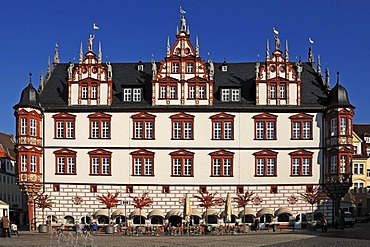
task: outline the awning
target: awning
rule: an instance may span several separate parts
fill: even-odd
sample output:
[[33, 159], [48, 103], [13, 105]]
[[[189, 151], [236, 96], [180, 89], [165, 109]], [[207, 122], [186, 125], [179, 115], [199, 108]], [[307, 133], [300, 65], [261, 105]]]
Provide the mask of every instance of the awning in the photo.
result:
[[172, 216], [177, 216], [182, 217], [183, 214], [182, 211], [183, 210], [173, 209], [168, 212], [167, 213], [165, 218], [168, 219]]
[[97, 210], [93, 215], [93, 218], [97, 218], [101, 216], [105, 216], [109, 218], [109, 210], [107, 209], [101, 209]]
[[215, 216], [219, 217], [219, 211], [215, 209], [209, 209], [205, 212], [203, 212], [202, 217], [203, 218], [207, 217], [206, 216], [207, 213], [207, 216]]
[[123, 209], [118, 209], [116, 210], [112, 213], [112, 219], [114, 219], [118, 217], [119, 216], [125, 216], [126, 218], [127, 211], [125, 215], [125, 210]]
[[272, 209], [268, 208], [263, 208], [258, 211], [256, 216], [259, 217], [261, 217], [263, 215], [269, 215], [273, 216], [274, 215], [274, 211]]
[[195, 216], [201, 218], [202, 216], [202, 214], [199, 210], [195, 209], [192, 208], [192, 212], [191, 216]]
[[147, 216], [149, 220], [150, 219], [155, 216], [158, 216], [162, 218], [165, 218], [164, 214], [161, 210], [157, 209], [152, 210]]
[[279, 216], [281, 214], [287, 214], [291, 216], [293, 215], [291, 209], [287, 207], [280, 207], [279, 209], [275, 211], [275, 216]]
[[256, 213], [254, 209], [248, 208], [246, 208], [245, 211], [243, 210], [240, 211], [238, 215], [239, 215], [239, 218], [242, 218], [246, 215], [253, 215], [251, 216], [256, 217]]
[[140, 210], [138, 208], [136, 209], [130, 213], [129, 218], [132, 219], [135, 217], [141, 216], [145, 218], [147, 217], [145, 212], [143, 211], [145, 210], [141, 210], [141, 213]]

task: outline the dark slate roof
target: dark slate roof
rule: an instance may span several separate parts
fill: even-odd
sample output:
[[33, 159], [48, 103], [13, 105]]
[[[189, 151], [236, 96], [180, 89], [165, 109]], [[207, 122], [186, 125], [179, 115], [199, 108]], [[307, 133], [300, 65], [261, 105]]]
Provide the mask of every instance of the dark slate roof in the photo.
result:
[[41, 109], [39, 98], [39, 95], [34, 87], [33, 87], [32, 83], [29, 83], [27, 87], [22, 91], [21, 96], [19, 103], [14, 106], [15, 109], [18, 108], [22, 107], [27, 106], [33, 107], [37, 109]]
[[13, 158], [16, 158], [15, 148], [15, 144], [13, 135], [9, 134], [1, 133], [0, 131], [0, 147]]
[[353, 128], [355, 133], [361, 138], [362, 138], [363, 141], [364, 137], [365, 136], [366, 136], [370, 137], [370, 124], [353, 124]]
[[[237, 63], [227, 63], [228, 69], [226, 72], [220, 70], [223, 63], [214, 63], [215, 70], [214, 81], [214, 92], [215, 98], [213, 106], [151, 106], [152, 93], [151, 86], [151, 64], [148, 62], [144, 62], [144, 71], [138, 71], [137, 68], [138, 63], [112, 63], [113, 77], [113, 102], [111, 106], [68, 106], [68, 74], [67, 72], [68, 64], [58, 64], [53, 70], [50, 78], [46, 83], [43, 91], [40, 96], [40, 101], [43, 108], [52, 111], [59, 111], [66, 110], [70, 111], [85, 110], [119, 111], [120, 109], [131, 110], [149, 110], [155, 107], [157, 109], [189, 109], [202, 110], [217, 109], [221, 110], [226, 109], [231, 109], [254, 111], [269, 111], [282, 109], [295, 111], [298, 109], [306, 111], [323, 109], [327, 103], [327, 91], [323, 85], [322, 79], [317, 74], [309, 63], [304, 63], [304, 67], [302, 75], [301, 92], [301, 106], [255, 106], [255, 62]], [[143, 102], [123, 102], [122, 97], [123, 88], [129, 87], [139, 87], [143, 88], [144, 93]], [[242, 98], [241, 102], [220, 102], [220, 89], [225, 87], [232, 88], [241, 88]], [[158, 62], [157, 68], [161, 67]]]
[[352, 107], [354, 108], [350, 103], [347, 91], [338, 81], [337, 83], [330, 91], [328, 101], [329, 99], [329, 107]]

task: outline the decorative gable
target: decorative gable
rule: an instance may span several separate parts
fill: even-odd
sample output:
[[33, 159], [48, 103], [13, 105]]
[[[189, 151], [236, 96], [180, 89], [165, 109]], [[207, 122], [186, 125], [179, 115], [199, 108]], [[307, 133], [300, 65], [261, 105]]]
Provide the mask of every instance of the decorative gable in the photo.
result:
[[156, 153], [147, 150], [145, 149], [141, 149], [130, 153], [131, 155], [140, 156], [152, 156]]
[[276, 119], [277, 117], [277, 116], [272, 114], [266, 113], [261, 113], [263, 114], [259, 114], [252, 117], [254, 119]]
[[209, 76], [204, 60], [203, 62], [199, 56], [199, 52], [198, 37], [196, 40], [196, 48], [194, 49], [190, 41], [190, 33], [186, 23], [185, 17], [181, 14], [181, 27], [180, 32], [177, 32], [175, 44], [174, 44], [171, 49], [169, 37], [167, 44], [167, 55], [163, 61], [161, 61], [158, 71], [154, 61], [152, 61], [152, 105], [213, 105], [213, 75]]
[[184, 149], [179, 149], [181, 150], [175, 151], [170, 153], [171, 156], [192, 156], [195, 154], [192, 152], [188, 151]]
[[70, 63], [68, 69], [68, 85], [69, 89], [68, 102], [69, 105], [112, 105], [112, 65], [109, 63], [105, 64], [107, 68], [103, 67], [102, 60], [101, 46], [99, 42], [99, 46], [98, 59], [92, 49], [92, 43], [95, 36], [90, 35], [88, 42], [88, 50], [85, 54], [85, 58], [83, 60], [82, 43], [80, 50], [80, 58], [78, 64]]
[[234, 115], [228, 114], [223, 112], [218, 114], [217, 114], [210, 117], [210, 119], [234, 119], [235, 117]]
[[314, 117], [311, 115], [303, 113], [301, 113], [288, 117], [291, 119], [298, 119], [296, 120], [303, 119], [311, 119]]
[[223, 150], [225, 149], [220, 149], [220, 150], [213, 152], [209, 153], [210, 156], [230, 156], [234, 155], [234, 153], [229, 151]]
[[314, 153], [303, 149], [299, 149], [299, 150], [289, 153], [289, 155], [294, 156], [312, 156], [313, 154]]
[[110, 152], [100, 148], [101, 149], [98, 149], [88, 152], [89, 155], [99, 155], [97, 156], [104, 155], [111, 155], [112, 152]]
[[180, 113], [170, 116], [171, 119], [194, 119], [194, 116], [189, 114], [183, 113], [184, 112]]
[[141, 112], [137, 114], [131, 116], [132, 119], [155, 119], [156, 117], [156, 116], [145, 112]]
[[262, 150], [258, 152], [253, 153], [254, 156], [277, 156], [278, 152], [275, 152], [271, 150], [265, 149], [263, 150]]

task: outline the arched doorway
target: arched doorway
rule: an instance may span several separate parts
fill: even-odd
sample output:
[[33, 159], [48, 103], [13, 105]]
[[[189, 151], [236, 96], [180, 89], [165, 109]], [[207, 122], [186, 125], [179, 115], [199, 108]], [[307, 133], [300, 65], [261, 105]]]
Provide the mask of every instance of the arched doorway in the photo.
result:
[[245, 215], [241, 222], [244, 223], [254, 223], [254, 221], [255, 217], [252, 215]]
[[283, 214], [278, 215], [277, 221], [280, 222], [289, 222], [290, 218], [290, 215], [286, 213], [281, 213]]
[[109, 218], [106, 216], [99, 216], [98, 219], [98, 224], [109, 224]]
[[182, 222], [182, 217], [178, 216], [170, 216], [168, 220], [172, 227], [173, 226], [181, 226]]
[[154, 225], [163, 225], [163, 218], [159, 216], [153, 216], [151, 219], [151, 224]]
[[64, 222], [62, 223], [67, 224], [75, 224], [75, 219], [71, 216], [67, 215], [69, 216], [65, 216], [64, 218]]
[[209, 215], [206, 217], [208, 217], [206, 222], [209, 224], [217, 224], [218, 223], [218, 219], [217, 216], [213, 215]]
[[118, 224], [124, 224], [125, 226], [126, 222], [126, 217], [122, 215], [115, 218], [115, 223]]
[[133, 219], [133, 224], [136, 224], [141, 225], [145, 224], [145, 217], [141, 216], [135, 216]]

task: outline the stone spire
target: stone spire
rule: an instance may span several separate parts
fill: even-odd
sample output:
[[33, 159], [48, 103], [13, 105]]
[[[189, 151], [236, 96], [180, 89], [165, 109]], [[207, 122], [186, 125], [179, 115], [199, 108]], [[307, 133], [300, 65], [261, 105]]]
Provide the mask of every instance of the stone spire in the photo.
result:
[[102, 61], [102, 55], [101, 42], [99, 42], [98, 53], [98, 63], [101, 63]]
[[53, 63], [53, 67], [54, 69], [56, 65], [59, 64], [60, 60], [59, 62], [59, 54], [58, 45], [56, 42], [55, 46], [55, 50]]
[[196, 57], [199, 57], [199, 43], [198, 36], [196, 36]]
[[83, 59], [83, 50], [82, 43], [81, 41], [80, 48], [79, 59], [79, 63], [82, 63]]
[[317, 67], [317, 72], [322, 78], [321, 66], [320, 55], [318, 55], [318, 59], [317, 62], [318, 60]]
[[341, 85], [340, 80], [340, 73], [338, 70], [337, 75], [337, 84], [340, 85]]
[[48, 57], [47, 70], [45, 79], [48, 80], [50, 78], [51, 74], [50, 60], [50, 56]]
[[286, 40], [286, 43], [285, 48], [286, 46], [285, 54], [285, 58], [286, 62], [289, 62], [289, 53], [288, 44], [288, 40]]
[[41, 71], [40, 76], [39, 86], [38, 91], [39, 93], [43, 91], [44, 85], [43, 76], [44, 78], [43, 73], [43, 71]]
[[170, 39], [168, 35], [167, 46], [167, 57], [170, 57]]
[[312, 47], [309, 47], [308, 58], [308, 62], [310, 62], [313, 67], [314, 64], [314, 58], [312, 50]]
[[326, 67], [325, 72], [325, 83], [328, 89], [330, 88], [330, 74], [329, 69], [330, 68]]
[[266, 47], [266, 60], [268, 60], [270, 56], [269, 41], [267, 38]]

